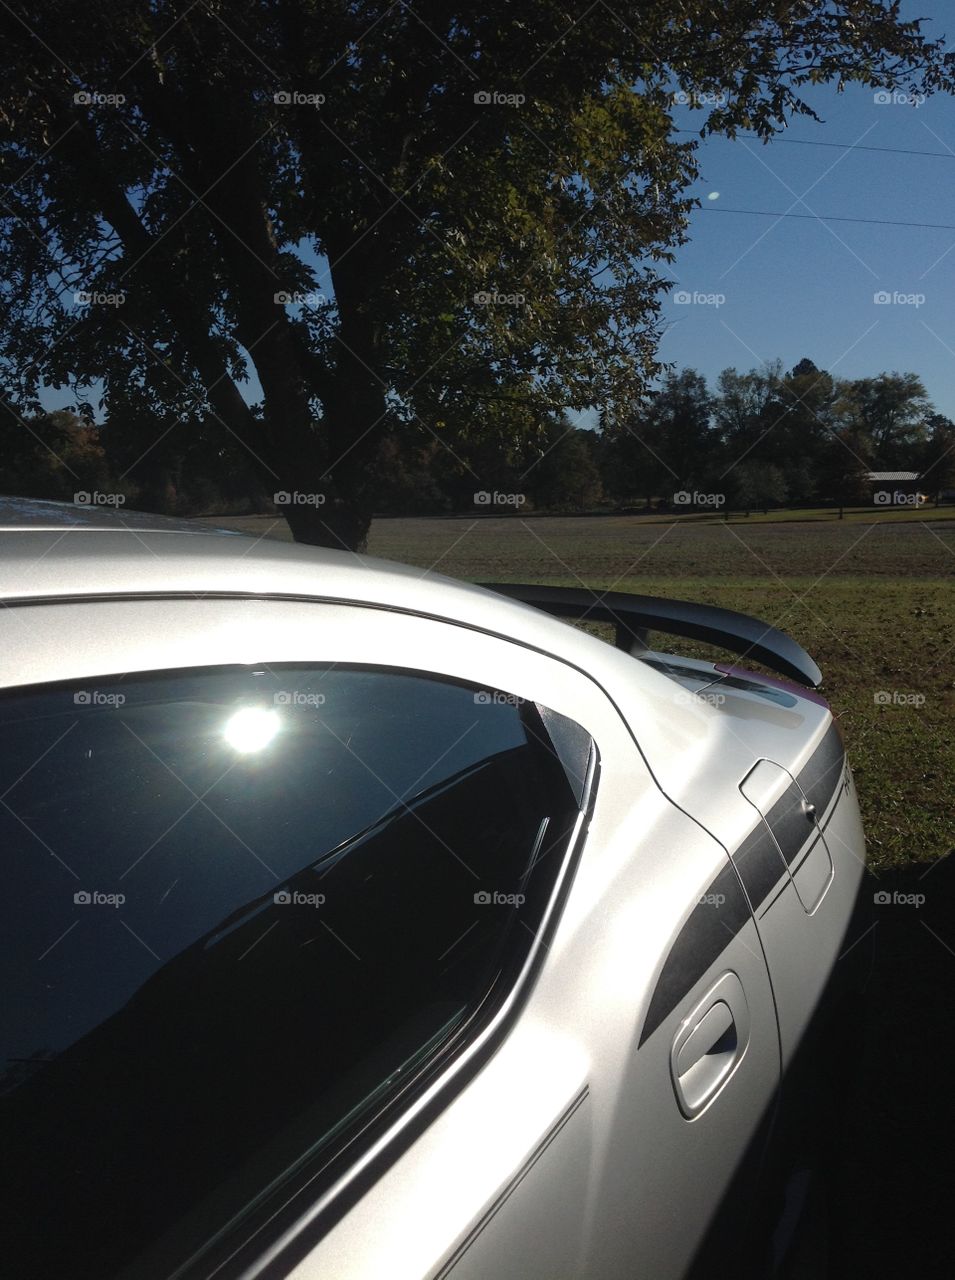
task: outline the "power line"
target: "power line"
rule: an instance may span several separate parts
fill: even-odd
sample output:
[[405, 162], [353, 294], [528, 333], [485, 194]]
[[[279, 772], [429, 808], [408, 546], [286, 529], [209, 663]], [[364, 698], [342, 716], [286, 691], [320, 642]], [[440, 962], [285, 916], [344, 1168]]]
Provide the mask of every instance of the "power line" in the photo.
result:
[[[859, 144], [848, 144], [822, 141], [788, 138], [773, 136], [770, 141], [792, 144], [874, 152], [893, 154], [901, 154], [940, 158], [955, 160], [955, 152], [939, 152], [910, 149], [881, 147]], [[760, 135], [753, 133], [739, 133], [738, 137], [760, 140]], [[678, 129], [673, 132], [687, 134], [698, 134], [698, 130]]]
[[770, 211], [718, 208], [711, 205], [701, 206], [702, 211], [778, 218], [794, 218], [814, 221], [823, 223], [833, 221], [888, 226], [930, 229], [940, 229], [955, 231], [955, 224], [928, 224], [916, 222], [882, 220], [829, 215], [821, 215], [790, 213], [775, 213]]
[[[845, 222], [872, 225], [896, 226], [923, 229], [938, 229], [955, 231], [955, 224], [930, 224], [915, 222], [871, 219], [842, 216], [822, 216], [788, 213], [778, 214], [767, 211], [749, 210], [740, 210], [702, 206], [706, 211], [778, 218], [796, 218], [804, 220]], [[911, 149], [881, 147], [859, 144], [851, 144], [811, 140], [774, 137], [772, 141], [801, 145], [865, 151], [890, 154], [901, 154], [948, 159], [955, 160], [955, 154]], [[740, 133], [739, 137], [759, 139], [760, 135], [753, 133]], [[695, 133], [695, 130], [679, 129], [677, 133]]]

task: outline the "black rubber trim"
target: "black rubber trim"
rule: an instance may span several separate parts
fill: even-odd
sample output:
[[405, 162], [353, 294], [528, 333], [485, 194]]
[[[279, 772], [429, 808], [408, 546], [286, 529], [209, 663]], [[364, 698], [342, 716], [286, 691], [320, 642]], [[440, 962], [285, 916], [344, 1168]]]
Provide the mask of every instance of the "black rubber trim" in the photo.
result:
[[[641, 1046], [696, 985], [779, 883], [806, 843], [819, 838], [819, 826], [809, 823], [802, 807], [802, 793], [808, 796], [822, 816], [843, 785], [844, 745], [835, 720], [797, 778], [798, 788], [791, 786], [771, 810], [768, 824], [762, 818], [733, 854], [730, 863], [719, 872], [684, 923], [671, 946], [650, 1001], [640, 1041]], [[791, 819], [793, 791], [799, 796], [798, 823]], [[773, 833], [773, 823], [787, 843], [778, 845]], [[723, 904], [715, 905], [720, 896]]]
[[537, 702], [537, 712], [550, 737], [552, 746], [564, 769], [578, 808], [586, 807], [585, 789], [590, 757], [593, 746], [593, 741], [588, 731], [571, 719]]

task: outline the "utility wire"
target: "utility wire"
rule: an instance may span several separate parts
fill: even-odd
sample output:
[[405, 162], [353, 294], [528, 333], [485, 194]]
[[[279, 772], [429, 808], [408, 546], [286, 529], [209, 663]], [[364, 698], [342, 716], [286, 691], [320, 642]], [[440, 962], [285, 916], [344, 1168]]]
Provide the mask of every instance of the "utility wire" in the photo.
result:
[[823, 223], [833, 221], [877, 225], [929, 229], [940, 229], [955, 231], [955, 224], [929, 224], [917, 222], [884, 220], [838, 216], [789, 213], [775, 213], [771, 211], [720, 208], [710, 205], [703, 205], [702, 211], [730, 214], [738, 214], [777, 218], [794, 218], [814, 221]]
[[[873, 225], [896, 226], [923, 229], [938, 229], [955, 231], [955, 224], [931, 224], [915, 222], [871, 219], [842, 216], [821, 216], [789, 213], [779, 214], [768, 211], [731, 209], [702, 206], [706, 211], [778, 218], [793, 218], [826, 222], [833, 221]], [[858, 144], [850, 144], [811, 140], [774, 137], [769, 140], [793, 144], [893, 154], [901, 154], [940, 158], [951, 160], [955, 159], [955, 152], [947, 153], [909, 149], [880, 147]], [[759, 135], [752, 133], [740, 133], [739, 137], [759, 139]], [[677, 133], [696, 133], [696, 130], [678, 129]]]
[[[861, 144], [851, 144], [779, 137], [774, 135], [768, 141], [792, 144], [874, 152], [893, 154], [901, 154], [940, 158], [955, 160], [955, 152], [939, 152], [900, 148], [881, 147]], [[737, 137], [761, 140], [760, 135], [753, 133], [739, 133]], [[700, 135], [697, 130], [676, 129], [676, 133]]]

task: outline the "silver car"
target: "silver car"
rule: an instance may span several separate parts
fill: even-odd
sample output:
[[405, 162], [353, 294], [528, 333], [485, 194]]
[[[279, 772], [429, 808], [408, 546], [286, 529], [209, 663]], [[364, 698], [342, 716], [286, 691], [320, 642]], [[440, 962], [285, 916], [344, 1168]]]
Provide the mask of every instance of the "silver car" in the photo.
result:
[[[823, 1112], [819, 1082], [835, 1072], [841, 996], [851, 1000], [865, 847], [851, 771], [814, 662], [775, 628], [727, 610], [623, 594], [505, 584], [486, 589], [374, 559], [243, 537], [156, 517], [5, 499], [0, 514], [0, 832], [3, 854], [5, 1273], [18, 1278], [294, 1277], [298, 1280], [595, 1280], [784, 1274], [805, 1238], [818, 1161], [803, 1141]], [[704, 640], [783, 677], [668, 655], [648, 646], [652, 632]], [[560, 619], [612, 623], [616, 646]]]

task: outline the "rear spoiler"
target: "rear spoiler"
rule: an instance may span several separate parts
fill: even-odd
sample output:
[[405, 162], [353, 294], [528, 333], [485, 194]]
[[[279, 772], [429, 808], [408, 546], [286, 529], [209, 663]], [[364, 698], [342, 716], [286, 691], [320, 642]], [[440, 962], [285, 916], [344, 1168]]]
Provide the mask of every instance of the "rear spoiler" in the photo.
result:
[[535, 607], [556, 617], [615, 623], [617, 647], [636, 654], [647, 647], [648, 631], [657, 631], [705, 642], [751, 658], [776, 672], [811, 688], [817, 687], [823, 679], [817, 665], [801, 646], [786, 633], [754, 617], [722, 608], [676, 600], [613, 591], [601, 592], [578, 588], [505, 583], [481, 583], [485, 588]]

